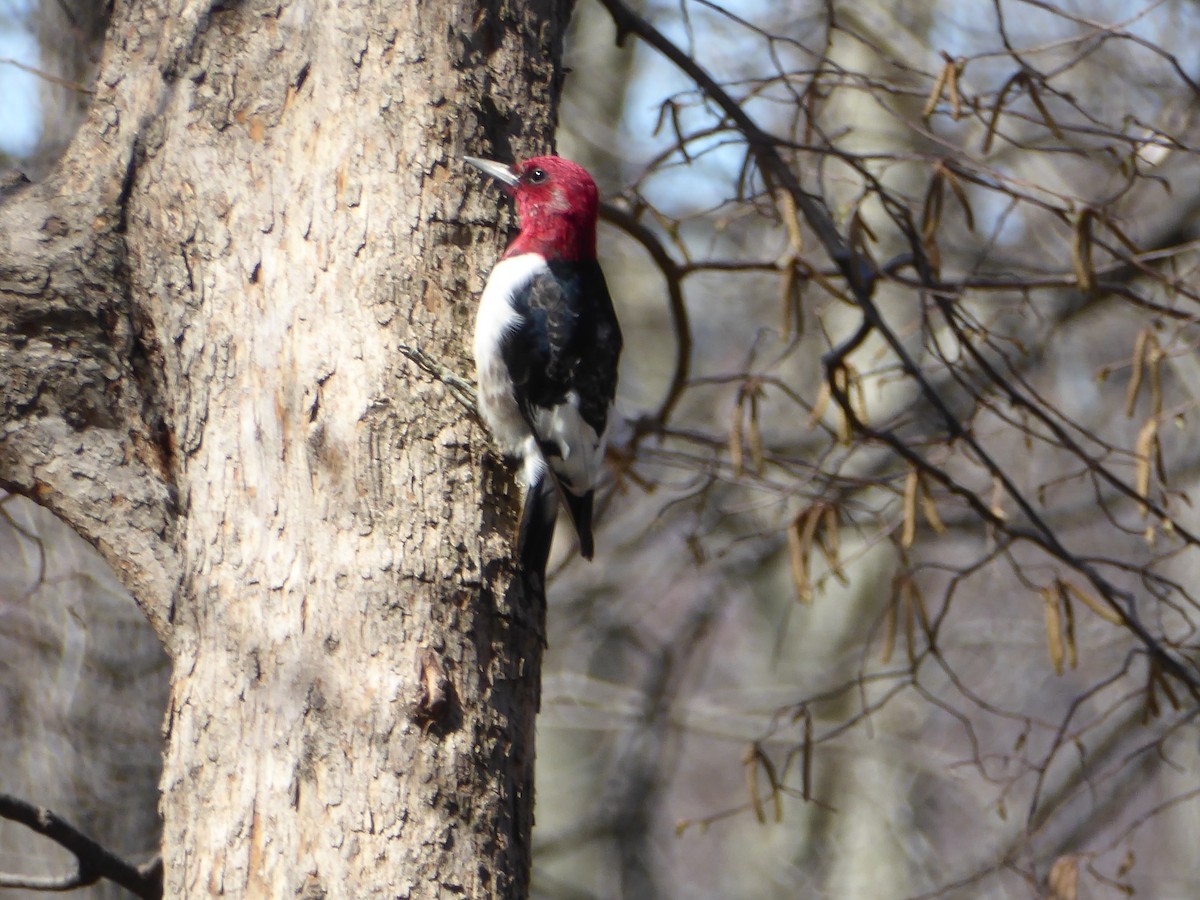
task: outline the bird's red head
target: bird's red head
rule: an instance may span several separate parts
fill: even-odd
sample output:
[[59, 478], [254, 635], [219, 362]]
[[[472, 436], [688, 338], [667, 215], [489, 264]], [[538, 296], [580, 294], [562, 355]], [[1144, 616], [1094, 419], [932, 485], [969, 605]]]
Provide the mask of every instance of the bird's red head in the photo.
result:
[[514, 200], [520, 224], [520, 232], [505, 252], [506, 257], [535, 251], [549, 259], [576, 260], [596, 258], [596, 226], [598, 211], [598, 191], [592, 178], [581, 166], [560, 157], [544, 156], [529, 159], [511, 166], [472, 157], [465, 158], [468, 162], [500, 180]]

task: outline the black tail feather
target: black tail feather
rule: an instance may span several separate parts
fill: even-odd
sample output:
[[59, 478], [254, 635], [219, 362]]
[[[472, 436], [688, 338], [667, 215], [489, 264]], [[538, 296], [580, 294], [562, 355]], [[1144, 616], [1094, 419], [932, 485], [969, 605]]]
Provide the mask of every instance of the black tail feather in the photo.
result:
[[544, 473], [527, 490], [518, 536], [518, 555], [526, 581], [534, 591], [544, 595], [545, 573], [555, 530], [558, 506], [558, 494], [552, 476]]
[[584, 559], [592, 560], [594, 553], [594, 542], [592, 528], [594, 490], [582, 496], [573, 495], [569, 491], [563, 490], [562, 494], [579, 539], [580, 552]]

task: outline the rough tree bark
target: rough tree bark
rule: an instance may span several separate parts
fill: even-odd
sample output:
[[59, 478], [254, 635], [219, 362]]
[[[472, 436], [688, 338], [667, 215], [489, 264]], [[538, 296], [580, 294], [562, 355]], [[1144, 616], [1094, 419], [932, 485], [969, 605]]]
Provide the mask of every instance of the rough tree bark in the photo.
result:
[[101, 550], [142, 606], [174, 661], [161, 806], [166, 896], [522, 896], [528, 889], [534, 716], [538, 700], [544, 610], [511, 580], [509, 545], [516, 493], [507, 474], [488, 460], [484, 433], [437, 377], [407, 361], [401, 348], [416, 345], [453, 372], [470, 371], [463, 348], [485, 272], [498, 250], [494, 201], [458, 162], [465, 151], [509, 156], [549, 147], [569, 2], [384, 4], [355, 0], [216, 5], [192, 0], [160, 0], [116, 5], [89, 115], [61, 163], [44, 181], [7, 188], [0, 202], [0, 484], [49, 506]]

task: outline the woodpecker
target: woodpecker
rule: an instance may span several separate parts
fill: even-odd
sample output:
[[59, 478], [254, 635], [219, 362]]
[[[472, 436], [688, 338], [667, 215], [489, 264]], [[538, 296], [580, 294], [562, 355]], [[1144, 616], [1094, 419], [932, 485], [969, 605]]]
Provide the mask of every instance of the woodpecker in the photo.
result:
[[480, 412], [502, 453], [523, 463], [526, 494], [518, 537], [518, 552], [525, 575], [538, 590], [544, 593], [544, 574], [560, 503], [566, 509], [578, 538], [581, 556], [591, 560], [594, 550], [592, 523], [594, 493], [600, 474], [614, 399], [622, 336], [604, 276], [596, 259], [597, 187], [585, 169], [560, 157], [544, 155], [511, 165], [468, 156], [464, 161], [497, 179], [515, 202], [520, 230], [489, 275], [478, 309], [474, 342]]

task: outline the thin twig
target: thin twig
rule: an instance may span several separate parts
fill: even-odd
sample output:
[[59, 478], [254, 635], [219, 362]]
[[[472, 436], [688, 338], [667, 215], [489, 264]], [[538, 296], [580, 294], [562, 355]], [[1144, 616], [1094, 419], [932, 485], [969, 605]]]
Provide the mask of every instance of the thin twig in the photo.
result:
[[439, 363], [422, 350], [405, 344], [399, 344], [398, 349], [409, 359], [428, 374], [444, 384], [452, 396], [474, 416], [478, 417], [477, 396], [476, 386], [473, 382], [458, 375]]
[[10, 65], [50, 82], [74, 91], [90, 95], [95, 93], [94, 89], [60, 77], [8, 57], [0, 57], [0, 64]]

